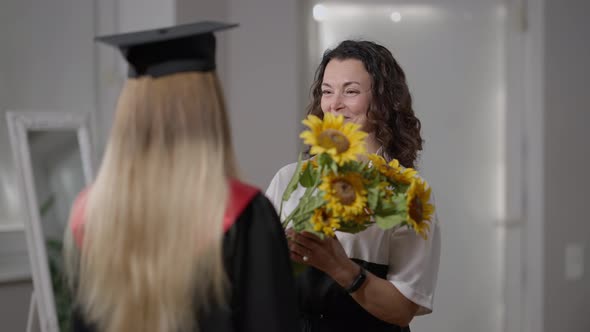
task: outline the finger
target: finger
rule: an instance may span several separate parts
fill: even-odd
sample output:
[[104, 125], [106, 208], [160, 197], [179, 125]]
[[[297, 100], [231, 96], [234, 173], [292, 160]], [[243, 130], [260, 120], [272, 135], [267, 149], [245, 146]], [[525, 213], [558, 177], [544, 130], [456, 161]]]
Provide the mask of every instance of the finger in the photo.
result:
[[295, 233], [293, 229], [291, 228], [289, 228], [285, 230], [285, 234], [288, 239], [292, 238]]
[[319, 244], [321, 244], [323, 240], [319, 237], [316, 234], [305, 231], [304, 231], [300, 233], [299, 232], [300, 236], [305, 237], [305, 238], [310, 240]]
[[317, 250], [323, 246], [323, 242], [318, 242], [314, 240], [300, 234], [296, 234], [294, 239], [294, 243], [295, 242], [313, 251]]
[[309, 261], [305, 261], [302, 256], [292, 253], [291, 253], [290, 257], [292, 261], [297, 262], [295, 263], [305, 264], [309, 264]]
[[310, 255], [312, 251], [308, 248], [298, 243], [294, 242], [292, 242], [289, 248], [290, 248], [291, 253], [294, 253], [300, 256], [310, 256]]

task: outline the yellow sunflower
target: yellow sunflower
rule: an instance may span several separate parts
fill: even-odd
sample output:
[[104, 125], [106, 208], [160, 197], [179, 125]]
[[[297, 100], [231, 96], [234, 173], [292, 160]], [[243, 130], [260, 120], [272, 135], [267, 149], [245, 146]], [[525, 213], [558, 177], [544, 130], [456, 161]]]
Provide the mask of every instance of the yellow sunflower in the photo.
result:
[[313, 169], [317, 169], [319, 165], [315, 159], [310, 159], [303, 162], [301, 168], [301, 173], [303, 173], [307, 168], [311, 164], [313, 168]]
[[405, 184], [411, 184], [412, 181], [417, 173], [416, 169], [410, 168], [406, 168], [400, 165], [399, 161], [397, 159], [393, 159], [388, 164], [383, 157], [376, 154], [369, 154], [368, 157], [372, 165], [382, 174], [393, 181], [398, 182]]
[[379, 155], [375, 154], [370, 154], [367, 156], [369, 160], [371, 165], [382, 174], [386, 175], [389, 169], [387, 163], [383, 157]]
[[325, 113], [323, 120], [314, 115], [309, 115], [302, 123], [311, 129], [305, 131], [300, 134], [300, 138], [304, 139], [304, 143], [311, 146], [310, 154], [314, 155], [324, 153], [329, 154], [340, 166], [348, 161], [356, 160], [358, 154], [363, 154], [366, 150], [364, 143], [367, 133], [360, 130], [360, 125], [352, 123], [344, 123], [344, 116], [335, 116], [330, 113]]
[[428, 185], [426, 181], [418, 178], [414, 178], [407, 192], [408, 216], [408, 223], [416, 232], [426, 239], [430, 227], [429, 223], [431, 220], [434, 213], [434, 207], [430, 202], [431, 189]]
[[360, 214], [355, 216], [353, 220], [356, 224], [363, 225], [371, 222], [371, 215], [372, 215], [371, 211], [367, 208]]
[[351, 219], [363, 213], [367, 204], [367, 191], [365, 187], [364, 181], [361, 175], [357, 173], [339, 173], [338, 175], [330, 173], [322, 178], [322, 182], [318, 188], [324, 192], [324, 198], [327, 202], [327, 207], [335, 217], [341, 217], [345, 219]]
[[328, 214], [326, 210], [322, 208], [317, 208], [311, 218], [311, 224], [313, 225], [313, 229], [318, 232], [321, 232], [328, 236], [334, 236], [334, 231], [340, 228], [340, 224], [338, 219]]
[[394, 159], [388, 163], [389, 168], [390, 166], [390, 171], [388, 176], [398, 182], [406, 184], [411, 184], [415, 177], [418, 172], [412, 168], [406, 168], [400, 165], [398, 159]]

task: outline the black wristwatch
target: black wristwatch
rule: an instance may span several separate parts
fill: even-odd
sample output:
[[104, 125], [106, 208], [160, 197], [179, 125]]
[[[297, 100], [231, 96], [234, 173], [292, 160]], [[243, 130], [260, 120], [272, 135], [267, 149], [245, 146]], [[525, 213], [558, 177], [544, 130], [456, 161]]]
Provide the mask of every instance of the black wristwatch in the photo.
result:
[[366, 271], [361, 265], [360, 268], [360, 272], [350, 286], [346, 289], [349, 294], [353, 293], [359, 289], [365, 281], [366, 279]]

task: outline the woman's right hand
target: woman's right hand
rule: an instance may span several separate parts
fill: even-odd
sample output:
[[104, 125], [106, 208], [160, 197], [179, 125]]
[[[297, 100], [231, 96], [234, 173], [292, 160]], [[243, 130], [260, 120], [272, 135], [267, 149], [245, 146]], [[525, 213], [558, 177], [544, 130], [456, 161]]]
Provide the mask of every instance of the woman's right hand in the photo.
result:
[[298, 233], [291, 229], [287, 229], [286, 234], [288, 241], [291, 259], [297, 263], [309, 265], [327, 274], [343, 287], [348, 287], [359, 272], [359, 266], [349, 259], [344, 249], [336, 237], [325, 237], [321, 239], [315, 234], [306, 232]]

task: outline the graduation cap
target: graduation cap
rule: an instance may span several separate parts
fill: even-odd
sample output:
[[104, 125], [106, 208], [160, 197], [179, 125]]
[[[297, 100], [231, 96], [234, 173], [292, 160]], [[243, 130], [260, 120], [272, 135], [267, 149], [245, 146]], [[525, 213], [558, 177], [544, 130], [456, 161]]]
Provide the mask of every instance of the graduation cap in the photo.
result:
[[207, 72], [215, 69], [215, 53], [216, 41], [213, 32], [235, 27], [238, 25], [218, 22], [206, 21], [164, 28], [97, 37], [97, 41], [119, 48], [129, 65], [128, 77], [134, 78], [147, 75], [147, 76], [158, 77], [184, 72]]

